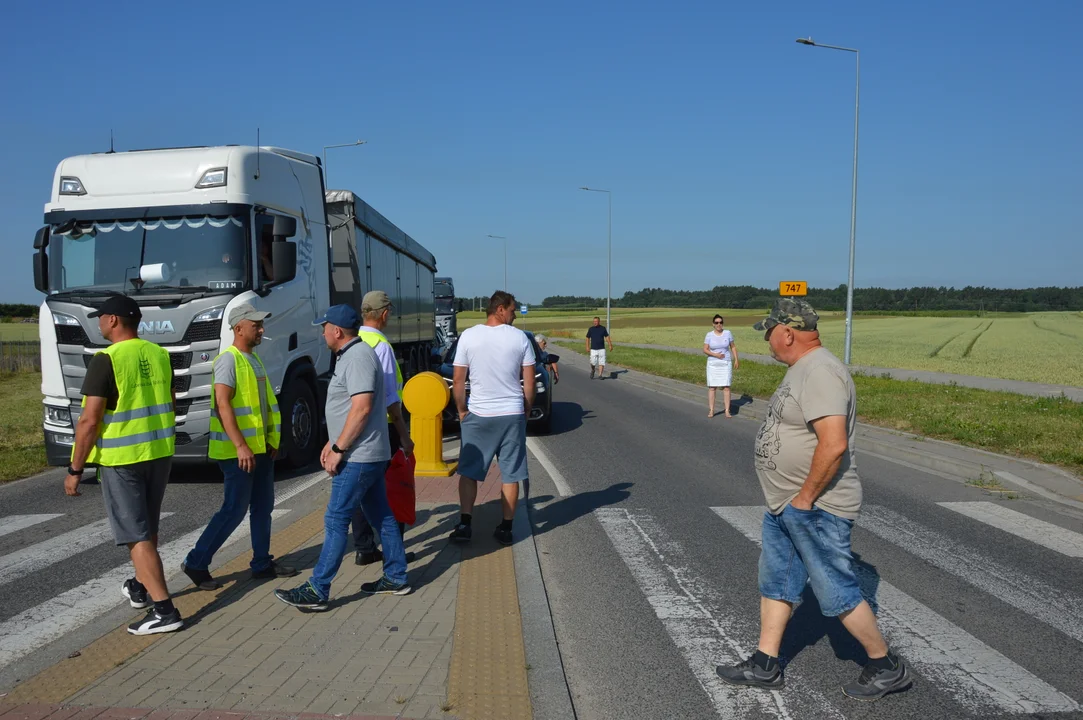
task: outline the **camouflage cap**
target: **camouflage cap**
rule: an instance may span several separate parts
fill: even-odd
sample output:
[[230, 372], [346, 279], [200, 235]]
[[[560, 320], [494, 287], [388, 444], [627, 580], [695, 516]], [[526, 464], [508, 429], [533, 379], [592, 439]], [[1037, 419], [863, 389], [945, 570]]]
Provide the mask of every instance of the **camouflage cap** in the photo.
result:
[[769, 315], [764, 319], [753, 326], [756, 331], [767, 331], [776, 325], [783, 324], [795, 329], [810, 331], [817, 329], [818, 315], [809, 303], [803, 299], [791, 297], [782, 297], [777, 300]]

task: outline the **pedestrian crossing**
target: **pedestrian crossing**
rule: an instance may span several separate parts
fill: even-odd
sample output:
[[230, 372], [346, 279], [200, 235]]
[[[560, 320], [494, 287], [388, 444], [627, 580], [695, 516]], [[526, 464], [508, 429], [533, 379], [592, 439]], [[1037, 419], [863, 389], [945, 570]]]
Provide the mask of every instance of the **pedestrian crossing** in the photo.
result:
[[[47, 599], [0, 622], [0, 670], [74, 631], [126, 602], [120, 593], [121, 584], [132, 575], [131, 563], [124, 562], [74, 587], [60, 587]], [[70, 530], [64, 529], [65, 513], [42, 513], [0, 516], [0, 537], [6, 537], [12, 546], [19, 546], [20, 532], [32, 530], [37, 538], [48, 531], [53, 522], [59, 531], [45, 539], [0, 555], [0, 588], [96, 547], [115, 544], [107, 518], [96, 520]], [[180, 573], [180, 565], [203, 531], [204, 526], [161, 544], [159, 551], [167, 578]], [[279, 505], [327, 479], [326, 473], [317, 473], [296, 480], [276, 493], [275, 506]], [[246, 518], [223, 545], [223, 550], [249, 536], [250, 525]], [[287, 515], [291, 510], [276, 507], [271, 513], [274, 520]], [[160, 515], [163, 520], [175, 513], [164, 512]]]
[[[758, 607], [735, 607], [722, 599], [724, 593], [704, 577], [689, 554], [647, 510], [610, 507], [593, 511], [613, 546], [721, 718], [764, 717], [790, 718], [850, 716], [835, 688], [825, 688], [821, 678], [808, 677], [812, 670], [800, 661], [786, 666], [786, 688], [765, 693], [725, 685], [714, 675], [715, 665], [737, 663], [756, 647], [759, 629]], [[901, 589], [864, 563], [855, 563], [863, 594], [877, 612], [879, 624], [889, 642], [911, 665], [921, 683], [929, 683], [952, 698], [969, 716], [984, 717], [1022, 714], [1080, 712], [1080, 688], [1056, 687]], [[1083, 643], [1083, 600], [1079, 593], [1055, 588], [1038, 577], [971, 548], [884, 506], [864, 506], [858, 527], [1061, 632], [1072, 640]], [[940, 503], [941, 507], [1035, 544], [1037, 553], [1049, 550], [1074, 558], [1078, 534], [992, 502]], [[703, 541], [712, 546], [731, 547], [737, 537], [759, 545], [763, 506], [718, 506], [709, 508], [722, 523], [703, 529]]]

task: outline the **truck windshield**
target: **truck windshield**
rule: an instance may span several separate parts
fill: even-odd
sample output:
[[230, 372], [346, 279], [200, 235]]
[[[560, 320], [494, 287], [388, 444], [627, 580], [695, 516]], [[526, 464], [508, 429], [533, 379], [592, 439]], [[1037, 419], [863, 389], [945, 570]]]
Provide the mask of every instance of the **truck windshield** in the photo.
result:
[[446, 282], [438, 281], [434, 283], [434, 296], [438, 298], [444, 297], [447, 298], [453, 297], [454, 293], [452, 285]]
[[[249, 287], [251, 274], [248, 269], [248, 216], [194, 216], [149, 218], [141, 220], [97, 221], [71, 221], [51, 227], [53, 240], [49, 247], [49, 290], [54, 293], [74, 291], [92, 292], [153, 293], [158, 290], [199, 289], [210, 291], [235, 292]], [[138, 283], [141, 267], [155, 266], [143, 281]]]
[[453, 306], [454, 300], [453, 298], [435, 298], [435, 311], [439, 314], [450, 314], [454, 312]]

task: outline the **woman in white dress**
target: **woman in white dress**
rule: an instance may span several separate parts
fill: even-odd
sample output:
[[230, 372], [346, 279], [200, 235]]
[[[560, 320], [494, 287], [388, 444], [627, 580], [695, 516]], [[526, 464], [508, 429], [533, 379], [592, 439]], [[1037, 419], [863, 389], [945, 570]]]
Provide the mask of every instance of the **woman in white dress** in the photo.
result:
[[723, 399], [726, 419], [732, 417], [730, 412], [732, 372], [740, 366], [733, 336], [729, 330], [724, 329], [724, 318], [716, 314], [713, 319], [713, 330], [707, 333], [704, 342], [704, 354], [708, 356], [707, 367], [707, 376], [709, 411], [708, 418], [712, 418], [715, 414], [716, 391], [720, 386], [723, 390]]

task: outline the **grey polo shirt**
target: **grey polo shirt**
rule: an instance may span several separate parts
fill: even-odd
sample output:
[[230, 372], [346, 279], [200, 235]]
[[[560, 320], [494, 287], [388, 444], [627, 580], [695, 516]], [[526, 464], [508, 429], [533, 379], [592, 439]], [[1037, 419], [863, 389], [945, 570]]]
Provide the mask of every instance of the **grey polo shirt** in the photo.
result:
[[387, 462], [391, 456], [386, 417], [386, 409], [383, 405], [384, 393], [384, 381], [382, 368], [374, 350], [358, 338], [337, 352], [335, 369], [329, 385], [325, 409], [325, 414], [330, 442], [335, 443], [345, 424], [351, 405], [352, 398], [359, 394], [370, 394], [374, 397], [373, 407], [359, 436], [343, 455], [345, 462]]

